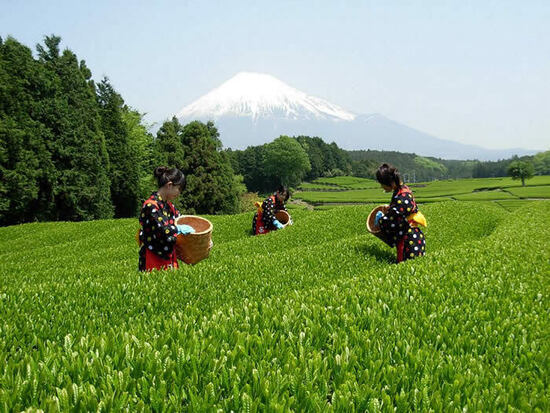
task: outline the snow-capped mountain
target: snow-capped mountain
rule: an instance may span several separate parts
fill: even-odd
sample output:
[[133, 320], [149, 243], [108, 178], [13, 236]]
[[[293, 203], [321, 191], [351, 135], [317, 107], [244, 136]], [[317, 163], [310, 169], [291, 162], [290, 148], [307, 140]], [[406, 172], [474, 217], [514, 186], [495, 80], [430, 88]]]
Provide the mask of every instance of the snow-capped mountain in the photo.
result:
[[297, 136], [301, 135], [322, 137], [326, 142], [335, 142], [342, 148], [350, 150], [369, 149], [411, 152], [421, 155], [452, 159], [467, 159], [494, 160], [508, 158], [515, 154], [520, 155], [532, 154], [536, 152], [520, 149], [492, 150], [438, 138], [391, 120], [379, 114], [357, 115], [325, 100], [311, 96], [290, 86], [270, 75], [257, 73], [243, 72], [238, 74], [202, 97], [183, 108], [177, 115], [182, 123], [198, 120], [204, 121], [213, 120], [220, 133], [220, 137], [225, 147], [240, 149], [269, 142], [281, 135]]
[[352, 121], [356, 116], [338, 106], [319, 98], [313, 97], [289, 86], [272, 76], [267, 74], [241, 72], [218, 87], [181, 110], [178, 114], [177, 118], [212, 118], [216, 119], [225, 116], [250, 117], [254, 120], [261, 118], [278, 118], [296, 120], [321, 120]]

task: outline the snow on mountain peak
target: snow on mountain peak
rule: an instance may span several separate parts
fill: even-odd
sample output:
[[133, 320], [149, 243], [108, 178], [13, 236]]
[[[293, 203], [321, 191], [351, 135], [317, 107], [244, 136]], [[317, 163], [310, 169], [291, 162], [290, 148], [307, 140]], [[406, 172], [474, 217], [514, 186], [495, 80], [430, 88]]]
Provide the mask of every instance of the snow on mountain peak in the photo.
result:
[[279, 118], [299, 120], [314, 120], [325, 119], [337, 121], [349, 121], [354, 120], [356, 116], [340, 107], [322, 99], [312, 96], [291, 87], [273, 76], [266, 74], [246, 72], [241, 72], [184, 108], [177, 114], [177, 118], [194, 119], [215, 119], [225, 116], [250, 117], [255, 120], [262, 118]]

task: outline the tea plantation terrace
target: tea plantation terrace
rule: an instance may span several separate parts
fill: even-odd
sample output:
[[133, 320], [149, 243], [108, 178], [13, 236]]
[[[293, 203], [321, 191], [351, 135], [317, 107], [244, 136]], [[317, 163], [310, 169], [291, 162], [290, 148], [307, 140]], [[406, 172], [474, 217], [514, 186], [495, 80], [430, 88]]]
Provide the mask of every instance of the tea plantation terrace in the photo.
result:
[[500, 410], [549, 411], [548, 372], [550, 317], [549, 225], [550, 203], [536, 200], [512, 212], [493, 202], [450, 202], [427, 203], [421, 208], [428, 220], [428, 256], [398, 265], [393, 264], [394, 252], [365, 231], [365, 218], [373, 205], [339, 207], [324, 211], [293, 210], [294, 226], [256, 238], [249, 235], [251, 215], [212, 216], [214, 247], [209, 258], [194, 266], [150, 274], [137, 272], [136, 219], [69, 223], [39, 223], [0, 228], [0, 406], [7, 411], [35, 410], [226, 411], [393, 411], [428, 410], [477, 411]]

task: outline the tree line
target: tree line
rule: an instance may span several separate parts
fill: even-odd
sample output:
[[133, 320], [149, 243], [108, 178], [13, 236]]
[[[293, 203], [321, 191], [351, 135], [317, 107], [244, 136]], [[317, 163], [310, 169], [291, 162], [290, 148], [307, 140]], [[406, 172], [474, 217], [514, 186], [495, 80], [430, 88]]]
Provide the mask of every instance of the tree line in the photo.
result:
[[426, 181], [448, 179], [479, 178], [501, 177], [512, 176], [510, 169], [511, 165], [518, 162], [529, 165], [527, 169], [532, 167], [532, 173], [536, 175], [550, 175], [550, 151], [540, 152], [533, 156], [514, 156], [508, 159], [503, 159], [496, 161], [461, 160], [450, 160], [432, 157], [425, 157], [412, 153], [404, 153], [392, 151], [361, 150], [348, 152], [353, 162], [353, 169], [354, 175], [369, 178], [373, 178], [377, 166], [383, 162], [388, 162], [397, 166], [402, 174], [406, 176], [408, 181]]
[[97, 85], [87, 64], [68, 49], [60, 50], [61, 38], [53, 35], [44, 37], [44, 43], [36, 46], [36, 58], [30, 49], [13, 38], [0, 39], [0, 225], [37, 221], [81, 220], [137, 216], [142, 201], [155, 189], [151, 174], [155, 166], [162, 165], [181, 168], [188, 178], [187, 187], [177, 206], [190, 213], [231, 213], [237, 211], [239, 196], [245, 189], [233, 171], [227, 154], [222, 150], [218, 132], [212, 123], [193, 122], [183, 127], [175, 118], [164, 123], [154, 138], [143, 121], [143, 115], [128, 106], [105, 77]]
[[250, 146], [244, 150], [226, 150], [234, 170], [243, 177], [243, 181], [249, 191], [260, 192], [270, 192], [280, 183], [290, 187], [296, 187], [304, 180], [311, 180], [324, 176], [347, 175], [352, 174], [351, 161], [348, 154], [334, 143], [328, 144], [318, 137], [300, 136], [296, 137], [280, 136], [272, 142], [257, 146]]
[[447, 179], [480, 178], [513, 176], [512, 170], [519, 161], [523, 170], [532, 170], [532, 175], [550, 175], [550, 151], [542, 152], [532, 156], [514, 157], [498, 161], [452, 160], [420, 156], [416, 154], [391, 151], [367, 150], [346, 151], [338, 147], [334, 142], [329, 144], [318, 137], [299, 136], [295, 137], [282, 136], [270, 143], [256, 146], [250, 146], [244, 150], [226, 150], [230, 158], [234, 170], [241, 175], [249, 191], [268, 192], [282, 179], [287, 186], [296, 187], [303, 181], [311, 181], [319, 177], [326, 177], [347, 175], [375, 179], [376, 170], [380, 164], [386, 162], [397, 166], [407, 182], [416, 182]]
[[504, 176], [521, 170], [524, 177], [530, 174], [550, 174], [550, 150], [533, 156], [490, 162], [447, 160], [389, 151], [347, 151], [318, 137], [299, 136], [295, 137], [281, 136], [269, 143], [240, 150], [223, 149], [219, 133], [213, 122], [192, 122], [184, 126], [175, 118], [165, 121], [154, 137], [145, 123], [142, 114], [128, 106], [106, 77], [96, 84], [86, 63], [68, 49], [60, 51], [61, 38], [52, 35], [36, 46], [36, 58], [31, 49], [11, 37], [0, 39], [0, 225], [37, 221], [80, 220], [137, 216], [141, 203], [155, 188], [151, 173], [155, 166], [162, 165], [181, 168], [187, 178], [186, 188], [176, 205], [182, 212], [215, 214], [239, 212], [242, 208], [241, 199], [245, 191], [265, 193], [282, 184], [295, 188], [304, 180], [310, 181], [320, 177], [347, 175], [373, 178], [379, 163], [388, 162], [397, 166], [408, 181], [423, 181], [436, 179]]

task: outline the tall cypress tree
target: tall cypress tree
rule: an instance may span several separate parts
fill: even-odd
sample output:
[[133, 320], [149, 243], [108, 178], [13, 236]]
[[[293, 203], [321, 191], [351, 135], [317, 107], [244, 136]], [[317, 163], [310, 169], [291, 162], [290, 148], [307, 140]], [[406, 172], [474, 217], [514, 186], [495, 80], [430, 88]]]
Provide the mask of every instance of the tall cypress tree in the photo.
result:
[[164, 122], [157, 134], [154, 144], [154, 158], [157, 166], [163, 165], [183, 169], [186, 167], [186, 163], [182, 141], [182, 126], [176, 117], [174, 117], [169, 121]]
[[147, 127], [143, 121], [143, 115], [137, 111], [124, 106], [122, 114], [122, 118], [128, 135], [129, 150], [137, 154], [137, 167], [139, 179], [138, 200], [144, 200], [149, 196], [154, 187], [154, 184], [151, 173], [156, 165], [155, 163], [153, 146], [154, 146], [153, 136], [148, 132]]
[[97, 86], [97, 100], [100, 108], [101, 124], [110, 161], [109, 170], [111, 200], [114, 207], [116, 217], [131, 217], [136, 215], [139, 201], [139, 157], [136, 149], [130, 145], [129, 132], [124, 121], [123, 116], [125, 109], [124, 100], [114, 89], [106, 77]]
[[30, 49], [10, 37], [4, 42], [0, 42], [0, 225], [5, 225], [48, 218], [51, 211], [51, 186], [48, 177], [53, 171], [47, 144], [51, 136], [47, 127], [40, 122], [41, 100], [47, 91], [47, 78], [41, 66], [32, 56]]
[[181, 205], [186, 209], [193, 212], [210, 214], [219, 213], [232, 213], [238, 210], [239, 190], [230, 161], [226, 153], [221, 151], [222, 146], [217, 129], [211, 120], [207, 124], [197, 121], [184, 125], [182, 133], [182, 142], [185, 155], [184, 172], [187, 177], [187, 186], [181, 197]]
[[277, 186], [279, 182], [272, 177], [268, 175], [268, 171], [264, 170], [264, 159], [267, 145], [265, 144], [260, 146], [250, 146], [242, 151], [235, 151], [238, 162], [238, 169], [234, 171], [243, 176], [244, 183], [249, 191], [259, 191], [268, 192], [273, 190]]
[[211, 214], [223, 212], [228, 213], [237, 212], [240, 187], [237, 182], [229, 159], [226, 153], [221, 151], [222, 146], [219, 137], [219, 133], [212, 122], [204, 123], [197, 121], [191, 122], [183, 127], [175, 117], [169, 121], [165, 122], [159, 130], [154, 144], [156, 164], [180, 168], [186, 176], [186, 187], [177, 203], [179, 209], [192, 213], [207, 213]]
[[83, 60], [79, 63], [75, 54], [69, 50], [65, 50], [60, 54], [59, 46], [61, 38], [55, 36], [47, 36], [44, 41], [45, 47], [37, 45], [39, 59], [51, 80], [50, 93], [43, 107], [45, 123], [49, 125], [55, 138], [50, 146], [53, 162], [57, 171], [54, 190], [55, 218], [63, 220], [76, 220], [100, 218], [107, 218], [113, 216], [113, 208], [110, 198], [110, 181], [108, 176], [109, 164], [95, 93], [95, 86], [91, 78], [91, 73]]
[[[126, 107], [120, 96], [105, 79], [96, 90], [90, 71], [70, 50], [60, 51], [60, 37], [46, 36], [42, 45], [37, 45], [38, 59], [33, 58], [31, 50], [10, 37], [4, 42], [0, 37], [0, 226], [36, 220], [77, 220], [112, 217], [114, 209], [111, 200], [111, 195], [116, 204], [116, 216], [131, 216], [136, 213], [140, 196], [150, 189], [153, 138], [142, 124], [142, 115]], [[113, 160], [113, 167], [109, 161], [109, 154]], [[113, 175], [113, 186], [108, 175]]]

